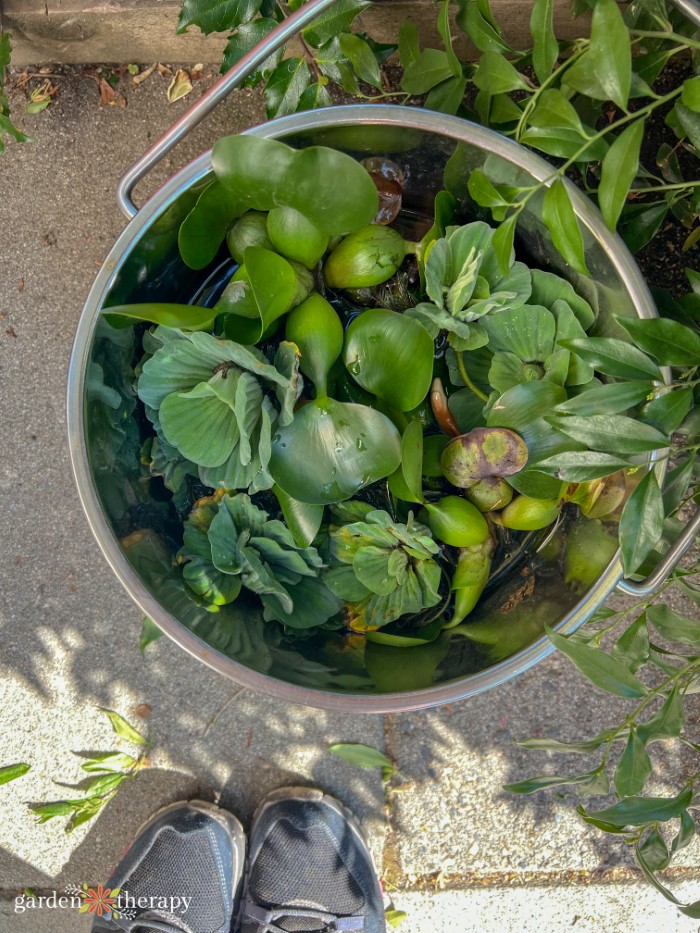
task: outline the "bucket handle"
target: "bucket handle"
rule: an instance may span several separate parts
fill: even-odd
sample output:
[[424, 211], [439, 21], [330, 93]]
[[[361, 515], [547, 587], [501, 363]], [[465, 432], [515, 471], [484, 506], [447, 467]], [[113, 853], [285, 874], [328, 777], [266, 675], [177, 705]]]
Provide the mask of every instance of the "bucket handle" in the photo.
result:
[[666, 579], [675, 568], [700, 532], [700, 509], [688, 523], [677, 539], [661, 559], [653, 571], [643, 580], [638, 582], [622, 580], [617, 585], [618, 590], [628, 595], [642, 597], [653, 595], [656, 590]]
[[124, 174], [117, 185], [117, 202], [129, 220], [139, 211], [132, 198], [134, 187], [166, 154], [170, 152], [185, 135], [197, 125], [234, 89], [275, 51], [323, 12], [339, 0], [310, 0], [278, 25], [262, 40], [247, 53], [183, 114], [164, 135], [153, 144]]

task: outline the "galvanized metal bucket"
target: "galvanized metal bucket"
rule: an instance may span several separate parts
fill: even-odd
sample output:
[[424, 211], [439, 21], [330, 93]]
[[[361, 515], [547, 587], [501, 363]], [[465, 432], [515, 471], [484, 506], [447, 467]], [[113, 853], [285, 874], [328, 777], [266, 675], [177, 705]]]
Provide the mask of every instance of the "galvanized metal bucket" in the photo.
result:
[[[122, 584], [147, 616], [187, 652], [246, 687], [295, 703], [359, 712], [394, 712], [432, 706], [472, 696], [511, 678], [543, 659], [553, 649], [542, 633], [544, 622], [566, 634], [578, 629], [616, 588], [628, 593], [650, 594], [665, 578], [699, 532], [700, 515], [693, 520], [650, 578], [640, 583], [621, 582], [621, 564], [614, 558], [587, 592], [578, 596], [560, 580], [549, 583], [549, 598], [543, 602], [537, 591], [519, 593], [521, 616], [537, 621], [531, 643], [486, 668], [464, 639], [453, 639], [439, 650], [429, 646], [375, 659], [373, 675], [361, 664], [359, 646], [334, 634], [323, 644], [286, 642], [277, 626], [265, 624], [247, 609], [212, 615], [191, 603], [170, 564], [173, 549], [146, 502], [133, 503], [133, 490], [123, 476], [105, 469], [104, 434], [109, 398], [91, 396], [91, 378], [99, 361], [109, 361], [111, 351], [122, 352], [132, 330], [111, 332], [101, 319], [101, 310], [111, 304], [154, 300], [183, 302], [197, 294], [211, 269], [196, 275], [179, 259], [177, 229], [211, 172], [210, 152], [203, 154], [167, 182], [140, 210], [130, 197], [136, 182], [257, 65], [335, 0], [315, 0], [292, 16], [227, 74], [123, 177], [117, 196], [130, 222], [111, 250], [92, 287], [79, 322], [70, 365], [68, 395], [68, 427], [72, 462], [80, 498], [99, 546]], [[408, 179], [404, 203], [419, 212], [431, 213], [433, 196], [442, 186], [446, 163], [466, 180], [469, 170], [486, 165], [490, 175], [521, 184], [550, 179], [551, 167], [543, 160], [503, 136], [460, 119], [422, 110], [391, 106], [353, 104], [280, 118], [248, 131], [251, 135], [280, 139], [297, 148], [320, 143], [358, 155], [387, 154], [403, 166]], [[647, 287], [623, 242], [608, 231], [594, 205], [573, 186], [568, 187], [583, 232], [590, 279], [575, 276], [552, 247], [541, 219], [541, 198], [530, 198], [518, 221], [518, 245], [533, 263], [566, 276], [599, 310], [599, 332], [605, 333], [612, 312], [648, 318], [657, 314]], [[485, 600], [491, 613], [504, 609], [513, 595], [513, 582], [506, 581]], [[143, 515], [142, 527], [124, 543], [123, 516]], [[389, 668], [407, 665], [405, 652], [425, 652], [412, 655], [404, 679], [384, 676]], [[662, 478], [665, 460], [653, 464]], [[114, 431], [128, 430], [130, 425], [118, 424]]]

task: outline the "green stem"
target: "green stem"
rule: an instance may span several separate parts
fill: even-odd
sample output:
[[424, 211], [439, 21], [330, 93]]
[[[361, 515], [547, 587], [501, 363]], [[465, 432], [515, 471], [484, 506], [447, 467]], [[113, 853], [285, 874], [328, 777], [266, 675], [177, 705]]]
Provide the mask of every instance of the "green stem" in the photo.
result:
[[462, 351], [455, 351], [455, 354], [460, 375], [467, 387], [480, 399], [486, 403], [488, 400], [488, 396], [481, 391], [472, 381], [466, 369]]
[[585, 45], [574, 53], [564, 62], [546, 79], [529, 99], [518, 122], [515, 132], [515, 139], [519, 142], [525, 122], [534, 108], [541, 93], [549, 87], [559, 76], [566, 69], [581, 56], [588, 46], [588, 41]]
[[693, 188], [700, 187], [700, 180], [673, 184], [667, 184], [642, 188], [630, 188], [628, 194], [643, 194], [664, 191], [681, 190], [685, 188]]
[[684, 47], [689, 48], [700, 49], [700, 41], [698, 41], [674, 32], [658, 31], [648, 31], [644, 30], [630, 29], [629, 31], [631, 35], [641, 38], [648, 38], [659, 39], [669, 41], [673, 41]]

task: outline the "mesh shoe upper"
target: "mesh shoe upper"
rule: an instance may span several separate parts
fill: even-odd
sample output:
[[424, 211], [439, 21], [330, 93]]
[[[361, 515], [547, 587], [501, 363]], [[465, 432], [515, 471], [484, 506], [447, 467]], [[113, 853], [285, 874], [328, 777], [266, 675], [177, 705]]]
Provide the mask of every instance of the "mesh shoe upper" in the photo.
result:
[[340, 930], [380, 933], [385, 929], [382, 896], [370, 854], [357, 827], [336, 801], [317, 792], [292, 788], [287, 792], [277, 792], [261, 808], [251, 831], [249, 866], [242, 912], [242, 933], [324, 933]]

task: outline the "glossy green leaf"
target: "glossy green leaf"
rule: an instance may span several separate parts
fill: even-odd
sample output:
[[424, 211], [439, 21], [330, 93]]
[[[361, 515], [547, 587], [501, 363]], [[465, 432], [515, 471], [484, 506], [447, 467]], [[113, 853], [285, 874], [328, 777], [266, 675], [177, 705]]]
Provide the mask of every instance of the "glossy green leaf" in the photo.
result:
[[632, 796], [609, 807], [596, 811], [588, 812], [585, 816], [618, 827], [647, 825], [656, 822], [665, 822], [675, 817], [679, 817], [689, 804], [693, 794], [691, 787], [687, 787], [676, 796], [671, 798], [657, 797], [646, 797]]
[[632, 253], [636, 253], [649, 243], [658, 232], [668, 213], [669, 209], [667, 202], [663, 202], [659, 204], [642, 204], [626, 208], [622, 218], [620, 233], [627, 246]]
[[553, 18], [554, 0], [535, 0], [530, 19], [530, 31], [533, 41], [532, 61], [534, 70], [540, 84], [548, 79], [560, 52], [553, 25]]
[[[640, 740], [647, 744], [657, 741], [678, 737], [683, 730], [685, 723], [685, 714], [682, 694], [678, 687], [675, 683], [663, 705], [645, 722], [638, 725], [638, 733]], [[652, 607], [663, 609], [668, 607]], [[670, 621], [665, 618], [664, 622]]]
[[330, 93], [325, 85], [319, 82], [311, 85], [305, 89], [300, 98], [297, 110], [302, 111], [332, 106], [333, 101]]
[[425, 109], [453, 115], [457, 113], [463, 101], [467, 83], [467, 79], [453, 76], [442, 82], [429, 91], [424, 105]]
[[339, 38], [341, 50], [351, 63], [355, 72], [360, 79], [381, 91], [382, 87], [381, 75], [377, 61], [368, 43], [353, 33], [344, 33]]
[[503, 790], [512, 793], [530, 794], [537, 791], [554, 787], [570, 785], [575, 785], [587, 783], [598, 774], [598, 769], [578, 775], [569, 776], [547, 775], [539, 777], [535, 777], [515, 783], [503, 785]]
[[438, 30], [443, 43], [448, 60], [449, 65], [454, 76], [460, 78], [462, 77], [462, 67], [458, 58], [453, 49], [452, 38], [450, 30], [450, 16], [451, 0], [443, 0], [438, 17]]
[[648, 617], [652, 624], [663, 637], [672, 642], [678, 642], [695, 647], [700, 647], [700, 622], [679, 614], [666, 605], [652, 605], [648, 611]]
[[652, 382], [634, 381], [629, 382], [611, 383], [597, 386], [569, 399], [557, 406], [555, 411], [584, 416], [599, 414], [616, 414], [624, 412], [638, 404], [654, 391]]
[[345, 366], [360, 386], [400, 411], [409, 411], [417, 407], [427, 396], [432, 380], [434, 346], [431, 338], [424, 326], [414, 319], [392, 311], [381, 309], [371, 309], [364, 312], [354, 319], [347, 330], [343, 355]]
[[291, 424], [278, 430], [273, 439], [270, 469], [275, 482], [289, 495], [303, 502], [323, 504], [351, 498], [359, 489], [394, 472], [400, 463], [401, 456], [400, 435], [390, 420], [382, 414], [365, 406], [324, 399], [304, 405], [296, 414]]
[[582, 147], [586, 137], [581, 135], [579, 131], [567, 126], [548, 125], [542, 126], [530, 125], [520, 137], [520, 142], [547, 154], [566, 159], [576, 157], [576, 162], [588, 162], [597, 161], [604, 158], [608, 149], [607, 143], [602, 138], [593, 142], [583, 150]]
[[476, 47], [483, 52], [499, 52], [510, 51], [510, 47], [502, 37], [497, 24], [491, 12], [488, 0], [467, 0], [459, 5], [459, 10], [457, 14], [457, 23], [465, 32]]
[[630, 37], [621, 12], [615, 0], [597, 0], [593, 10], [590, 46], [566, 71], [563, 80], [569, 87], [589, 97], [601, 100], [612, 100], [622, 109], [626, 109], [631, 85], [631, 48]]
[[148, 741], [119, 714], [112, 710], [100, 708], [101, 712], [105, 713], [109, 720], [113, 730], [118, 737], [132, 744], [139, 745], [146, 745]]
[[224, 187], [245, 202], [247, 207], [267, 212], [277, 205], [276, 192], [283, 187], [287, 174], [296, 155], [296, 151], [280, 141], [241, 135], [222, 137], [214, 145], [212, 152], [212, 166], [217, 177]]
[[510, 260], [513, 250], [514, 238], [517, 221], [517, 213], [514, 213], [503, 221], [494, 232], [491, 245], [498, 264], [499, 269], [502, 274], [506, 275], [510, 266]]
[[395, 772], [395, 766], [389, 758], [377, 749], [360, 743], [337, 743], [329, 746], [329, 751], [341, 758], [348, 763], [363, 768], [389, 768]]
[[[663, 532], [664, 511], [661, 493], [654, 471], [650, 470], [643, 478], [631, 495], [625, 505], [620, 520], [619, 533], [622, 563], [626, 577], [633, 574], [650, 554], [660, 539]], [[653, 623], [653, 618], [649, 614], [649, 618]]]
[[185, 33], [190, 25], [198, 26], [203, 33], [222, 32], [233, 29], [240, 24], [252, 20], [260, 8], [262, 0], [184, 0], [179, 16], [177, 33]]
[[213, 180], [201, 193], [195, 205], [180, 226], [178, 234], [178, 243], [180, 254], [184, 262], [192, 269], [203, 269], [214, 259], [232, 221], [242, 213], [244, 208], [240, 200], [226, 189], [218, 180]]
[[542, 219], [551, 234], [554, 245], [568, 263], [577, 271], [583, 274], [588, 274], [585, 259], [585, 253], [581, 231], [566, 186], [560, 178], [552, 184], [547, 190], [544, 197], [542, 207]]
[[419, 56], [406, 67], [401, 82], [401, 88], [409, 94], [416, 95], [427, 93], [429, 90], [452, 76], [452, 71], [447, 53], [443, 51], [429, 48], [422, 51]]
[[642, 409], [641, 417], [644, 422], [650, 424], [665, 435], [669, 436], [679, 429], [693, 404], [693, 388], [681, 389], [677, 388], [656, 398]]
[[663, 377], [657, 364], [639, 348], [625, 341], [614, 338], [594, 337], [560, 341], [560, 346], [573, 351], [597, 371], [607, 375], [625, 379], [638, 380], [652, 379], [662, 381]]
[[637, 454], [668, 447], [668, 438], [654, 428], [622, 415], [593, 415], [585, 417], [572, 415], [545, 418], [549, 423], [568, 436], [593, 449], [625, 455]]
[[31, 765], [24, 763], [17, 763], [11, 765], [0, 767], [0, 785], [10, 782], [19, 778], [31, 770]]
[[563, 742], [546, 737], [542, 738], [532, 738], [516, 741], [517, 745], [529, 750], [540, 750], [566, 754], [571, 753], [586, 754], [599, 748], [614, 737], [614, 729], [603, 731], [592, 739], [581, 742]]
[[309, 547], [318, 533], [323, 520], [324, 505], [305, 503], [294, 499], [276, 485], [273, 490], [278, 500], [287, 526], [293, 535], [296, 545], [303, 548]]
[[569, 482], [586, 482], [606, 476], [633, 465], [632, 463], [621, 458], [603, 452], [583, 450], [584, 451], [564, 451], [545, 458], [538, 458], [536, 462], [538, 469], [556, 476], [562, 480]]
[[642, 858], [653, 871], [661, 870], [667, 867], [670, 860], [670, 855], [666, 844], [657, 827], [653, 827], [652, 831], [648, 834], [642, 843], [637, 845], [636, 850], [637, 859]]
[[692, 77], [688, 78], [683, 82], [681, 98], [683, 105], [696, 113], [700, 113], [700, 76], [696, 75]]
[[639, 794], [643, 789], [652, 771], [651, 761], [643, 741], [638, 737], [636, 727], [631, 723], [627, 744], [618, 762], [615, 772], [615, 786], [619, 797], [626, 797]]
[[371, 6], [371, 0], [338, 0], [331, 8], [315, 18], [311, 24], [302, 30], [303, 37], [312, 47], [318, 48], [341, 33], [346, 32], [356, 17], [364, 10]]
[[[245, 55], [259, 43], [265, 39], [274, 28], [278, 25], [276, 20], [269, 17], [261, 17], [252, 21], [241, 23], [233, 34], [229, 36], [227, 44], [224, 50], [220, 70], [223, 75]], [[243, 86], [249, 86], [254, 87], [274, 70], [282, 59], [284, 52], [283, 48], [273, 53], [243, 82]]]
[[505, 93], [515, 90], [530, 90], [522, 75], [517, 70], [500, 52], [486, 51], [480, 58], [478, 67], [472, 79], [475, 86], [491, 95]]
[[287, 319], [285, 333], [286, 339], [298, 345], [301, 355], [300, 369], [316, 386], [317, 395], [322, 396], [326, 394], [327, 381], [330, 370], [342, 352], [344, 337], [343, 326], [334, 308], [319, 294], [315, 292], [300, 305], [293, 310]]
[[143, 621], [139, 641], [139, 648], [142, 654], [143, 654], [148, 646], [160, 638], [164, 633], [149, 617], [145, 617]]
[[346, 93], [357, 95], [359, 91], [359, 84], [351, 64], [341, 51], [339, 37], [335, 36], [323, 44], [318, 50], [315, 56], [317, 64], [323, 76], [340, 86]]
[[389, 477], [389, 487], [393, 494], [404, 501], [419, 503], [423, 501], [422, 481], [423, 467], [423, 427], [419, 419], [410, 421], [403, 434], [401, 444], [401, 464], [398, 470]]
[[113, 326], [119, 328], [130, 326], [137, 321], [143, 321], [188, 331], [210, 331], [213, 327], [217, 314], [215, 310], [194, 305], [157, 303], [144, 303], [141, 304], [118, 305], [103, 309], [102, 313], [107, 321]]
[[269, 119], [294, 113], [298, 108], [302, 94], [308, 87], [311, 82], [311, 72], [305, 60], [301, 58], [292, 57], [285, 59], [277, 66], [268, 79], [264, 89], [264, 95], [266, 114]]
[[612, 647], [610, 651], [611, 656], [622, 662], [632, 673], [636, 673], [641, 666], [646, 663], [649, 657], [649, 640], [646, 613], [643, 612], [628, 626]]
[[671, 515], [676, 511], [684, 500], [690, 486], [695, 466], [695, 455], [691, 455], [685, 460], [666, 474], [662, 491], [665, 515]]
[[257, 343], [275, 321], [290, 310], [298, 293], [298, 277], [290, 262], [271, 250], [256, 246], [248, 246], [244, 253], [245, 266], [241, 266], [214, 309], [219, 314], [229, 314], [237, 320], [226, 321], [225, 328], [226, 335], [241, 344], [250, 345]]
[[628, 331], [637, 346], [663, 364], [682, 366], [700, 366], [700, 334], [696, 329], [666, 318], [641, 319], [617, 316], [616, 320]]
[[398, 37], [398, 47], [400, 63], [404, 69], [405, 69], [420, 56], [420, 47], [418, 30], [415, 24], [407, 18], [400, 26]]
[[638, 172], [640, 150], [644, 134], [645, 123], [642, 118], [628, 125], [614, 140], [602, 163], [601, 177], [598, 193], [598, 203], [605, 222], [609, 229], [615, 231], [630, 188]]
[[547, 635], [556, 648], [569, 658], [584, 676], [597, 686], [611, 694], [623, 697], [644, 697], [648, 689], [633, 676], [624, 664], [602, 651], [573, 641], [552, 631], [547, 627]]
[[694, 840], [696, 833], [696, 826], [695, 821], [688, 811], [684, 811], [680, 816], [680, 828], [673, 840], [671, 850], [673, 854], [688, 846]]

